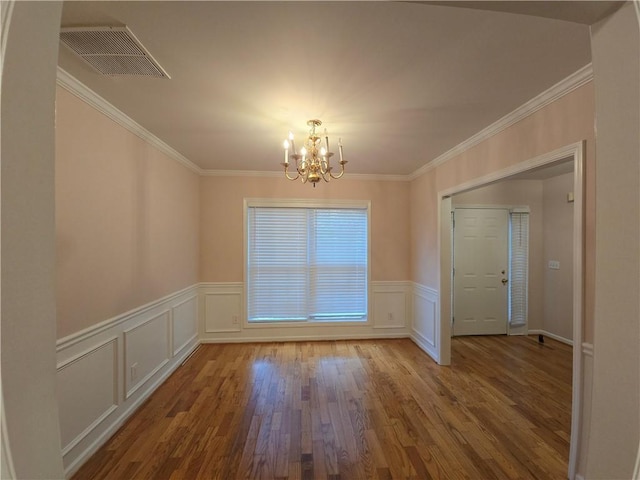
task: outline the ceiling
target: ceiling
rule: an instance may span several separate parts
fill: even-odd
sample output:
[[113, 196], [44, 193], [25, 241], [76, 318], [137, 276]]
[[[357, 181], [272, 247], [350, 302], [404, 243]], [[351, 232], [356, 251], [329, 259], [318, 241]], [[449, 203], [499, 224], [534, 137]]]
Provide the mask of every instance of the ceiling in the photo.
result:
[[420, 2], [216, 2], [197, 1], [91, 2], [64, 2], [62, 26], [127, 25], [172, 79], [100, 76], [65, 47], [60, 47], [59, 66], [203, 170], [277, 171], [283, 158], [282, 141], [290, 130], [300, 140], [307, 130], [306, 120], [320, 118], [334, 147], [341, 136], [349, 173], [408, 175], [494, 122], [590, 62], [589, 26], [579, 22], [592, 23], [611, 9], [612, 2], [576, 2], [573, 10], [564, 5], [560, 17], [571, 21], [492, 11], [497, 3], [510, 10], [516, 4], [536, 4], [549, 15], [557, 5], [571, 2], [474, 2], [474, 9]]

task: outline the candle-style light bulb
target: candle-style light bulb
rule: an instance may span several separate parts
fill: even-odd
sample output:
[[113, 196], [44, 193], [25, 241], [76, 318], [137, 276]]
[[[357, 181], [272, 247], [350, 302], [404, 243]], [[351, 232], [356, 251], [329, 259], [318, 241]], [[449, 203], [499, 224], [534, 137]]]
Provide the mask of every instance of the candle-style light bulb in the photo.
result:
[[284, 140], [283, 145], [285, 150], [285, 154], [284, 163], [287, 164], [288, 164], [288, 156], [289, 142], [286, 140]]
[[329, 151], [329, 147], [328, 134], [326, 127], [324, 130], [325, 140], [326, 147], [326, 151]]
[[305, 170], [306, 166], [306, 154], [307, 152], [305, 147], [304, 146], [301, 150], [302, 159], [301, 160], [301, 169], [304, 170]]
[[343, 159], [343, 147], [342, 142], [340, 137], [338, 142], [339, 150], [340, 160], [342, 163]]
[[295, 146], [293, 133], [290, 130], [289, 133], [288, 137], [290, 141], [292, 150], [293, 150], [293, 153], [296, 154], [296, 151]]

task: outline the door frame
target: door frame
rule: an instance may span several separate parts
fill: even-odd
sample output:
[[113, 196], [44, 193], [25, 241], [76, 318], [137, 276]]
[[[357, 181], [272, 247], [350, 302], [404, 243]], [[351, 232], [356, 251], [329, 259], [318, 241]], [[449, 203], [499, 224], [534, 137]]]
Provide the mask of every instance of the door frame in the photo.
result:
[[580, 426], [579, 422], [582, 400], [582, 361], [584, 286], [583, 282], [584, 260], [584, 227], [583, 223], [584, 201], [584, 162], [585, 142], [581, 141], [564, 147], [492, 173], [465, 182], [438, 192], [438, 253], [439, 257], [438, 280], [440, 293], [438, 335], [436, 343], [436, 357], [440, 365], [451, 365], [451, 342], [452, 288], [451, 284], [452, 250], [451, 196], [469, 190], [484, 186], [533, 169], [572, 159], [574, 164], [573, 261], [573, 359], [571, 428], [568, 473], [569, 480], [575, 478], [578, 443], [580, 439]]

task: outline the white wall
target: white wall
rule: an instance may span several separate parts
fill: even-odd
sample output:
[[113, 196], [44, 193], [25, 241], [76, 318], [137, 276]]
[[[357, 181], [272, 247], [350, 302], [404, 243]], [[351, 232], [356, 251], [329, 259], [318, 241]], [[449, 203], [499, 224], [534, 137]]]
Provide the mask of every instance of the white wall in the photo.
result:
[[588, 443], [583, 450], [587, 459], [585, 477], [591, 479], [631, 478], [640, 440], [640, 304], [638, 300], [640, 285], [640, 145], [640, 19], [633, 3], [628, 1], [620, 10], [592, 27], [592, 45], [596, 104], [597, 158], [596, 183], [596, 277], [592, 400]]
[[15, 473], [18, 478], [61, 478], [62, 472], [55, 377], [55, 350], [56, 328], [55, 314], [54, 167], [54, 99], [61, 2], [14, 2], [8, 35], [3, 31], [5, 55], [2, 62], [1, 116], [1, 289], [1, 368], [6, 426]]

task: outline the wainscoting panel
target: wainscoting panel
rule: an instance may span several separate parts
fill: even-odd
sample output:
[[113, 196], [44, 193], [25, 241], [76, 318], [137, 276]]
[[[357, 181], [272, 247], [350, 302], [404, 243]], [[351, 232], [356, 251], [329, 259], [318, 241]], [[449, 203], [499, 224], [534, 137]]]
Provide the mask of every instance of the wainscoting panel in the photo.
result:
[[[117, 360], [117, 354], [118, 348], [117, 337], [113, 337], [84, 352], [69, 359], [57, 366], [57, 388], [61, 429], [61, 440], [65, 453], [79, 442], [94, 428], [116, 408], [118, 403]], [[82, 385], [86, 392], [83, 396], [75, 395], [78, 385]]]
[[418, 284], [414, 284], [413, 295], [413, 312], [412, 333], [411, 337], [416, 344], [437, 361], [439, 357], [439, 348], [437, 343], [439, 336], [439, 296], [437, 290]]
[[168, 310], [146, 320], [123, 332], [124, 338], [124, 357], [126, 388], [126, 398], [128, 398], [152, 376], [157, 372], [169, 361], [170, 355], [169, 335], [170, 321], [170, 311]]
[[193, 295], [172, 308], [172, 321], [173, 330], [172, 335], [173, 355], [176, 355], [197, 337], [197, 306], [198, 304], [197, 295]]
[[411, 309], [410, 296], [410, 286], [403, 282], [376, 282], [372, 285], [373, 309], [373, 328], [378, 329], [405, 329], [407, 326], [407, 322], [410, 317], [409, 313]]
[[196, 330], [198, 310], [197, 296], [198, 286], [194, 285], [57, 341], [57, 362], [58, 402], [65, 474], [68, 478], [102, 445], [149, 396], [191, 353], [199, 343]]
[[199, 338], [204, 343], [331, 340], [338, 339], [392, 338], [408, 337], [411, 311], [411, 283], [404, 281], [371, 281], [370, 290], [371, 294], [369, 317], [367, 322], [298, 322], [271, 324], [249, 324], [246, 315], [244, 288], [243, 283], [201, 283], [200, 288], [200, 311]]
[[240, 325], [243, 308], [243, 301], [242, 286], [234, 288], [224, 288], [217, 292], [214, 286], [204, 292], [204, 305], [205, 333], [212, 333], [240, 332], [241, 328]]

